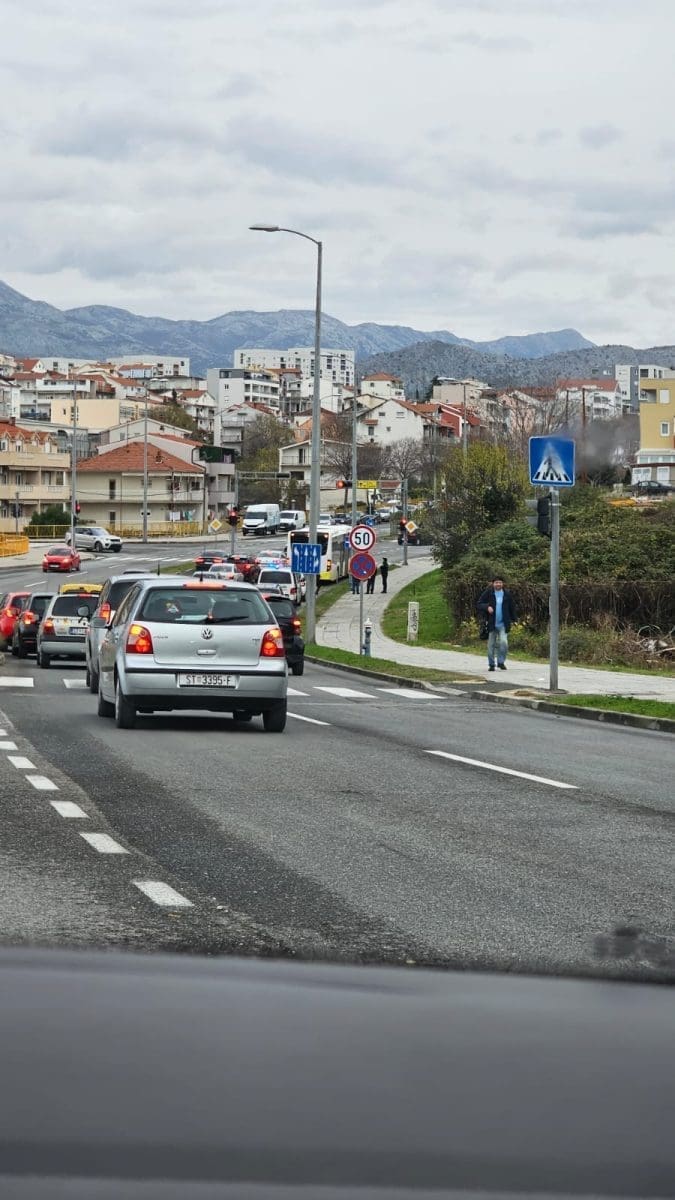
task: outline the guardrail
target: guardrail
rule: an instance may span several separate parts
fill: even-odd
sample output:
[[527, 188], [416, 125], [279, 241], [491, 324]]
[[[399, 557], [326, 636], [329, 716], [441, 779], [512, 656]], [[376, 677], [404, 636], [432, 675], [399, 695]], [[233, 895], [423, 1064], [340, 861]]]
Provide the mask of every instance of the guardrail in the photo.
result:
[[23, 554], [27, 553], [30, 545], [29, 540], [26, 536], [20, 535], [0, 535], [0, 557], [5, 557]]
[[[176, 537], [201, 535], [204, 531], [204, 526], [198, 522], [157, 522], [148, 524], [148, 538], [172, 536]], [[58, 525], [38, 526], [26, 529], [25, 534], [27, 539], [40, 541], [49, 540], [57, 541], [63, 540], [66, 534], [70, 532], [70, 524]], [[110, 528], [109, 532], [119, 535], [122, 539], [142, 537], [143, 532], [142, 525], [123, 525]]]

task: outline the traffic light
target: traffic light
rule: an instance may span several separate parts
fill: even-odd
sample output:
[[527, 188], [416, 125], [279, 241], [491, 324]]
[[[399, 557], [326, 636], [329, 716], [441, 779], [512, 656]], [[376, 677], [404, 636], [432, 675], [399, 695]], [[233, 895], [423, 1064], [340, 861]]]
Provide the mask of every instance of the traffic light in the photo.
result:
[[550, 496], [542, 497], [537, 500], [537, 531], [544, 536], [551, 537], [551, 505]]
[[336, 481], [336, 487], [339, 489], [344, 489], [348, 488], [352, 486], [352, 479], [340, 479]]
[[76, 501], [76, 502], [74, 506], [74, 511], [76, 515], [79, 515], [81, 510], [81, 505], [79, 501]]
[[239, 517], [239, 511], [237, 506], [232, 506], [228, 512], [228, 520], [231, 527], [236, 527]]
[[402, 535], [407, 529], [407, 522], [405, 518], [401, 518], [399, 521], [399, 530]]

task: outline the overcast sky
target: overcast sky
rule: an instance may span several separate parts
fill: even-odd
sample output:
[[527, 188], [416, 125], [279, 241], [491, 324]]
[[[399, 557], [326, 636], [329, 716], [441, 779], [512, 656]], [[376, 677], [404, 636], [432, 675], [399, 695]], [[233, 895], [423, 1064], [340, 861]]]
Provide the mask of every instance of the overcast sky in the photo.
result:
[[107, 303], [147, 314], [204, 319], [235, 309], [311, 308], [313, 301], [314, 247], [294, 237], [247, 232], [255, 221], [296, 227], [324, 240], [324, 310], [344, 320], [404, 324], [480, 338], [573, 326], [595, 341], [649, 345], [675, 342], [675, 130], [668, 58], [675, 40], [675, 0], [266, 0], [0, 0], [3, 33], [1, 64], [0, 278], [30, 296], [64, 307]]

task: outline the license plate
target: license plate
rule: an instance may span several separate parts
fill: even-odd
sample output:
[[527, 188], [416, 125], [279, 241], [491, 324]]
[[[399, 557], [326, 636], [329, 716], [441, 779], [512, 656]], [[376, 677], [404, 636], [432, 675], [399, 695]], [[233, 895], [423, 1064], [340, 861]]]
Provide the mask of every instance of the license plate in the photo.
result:
[[84, 637], [85, 632], [82, 627], [74, 626], [69, 627], [69, 634], [76, 636]]
[[178, 687], [206, 688], [237, 688], [239, 680], [236, 675], [206, 672], [199, 673], [181, 673], [178, 677]]

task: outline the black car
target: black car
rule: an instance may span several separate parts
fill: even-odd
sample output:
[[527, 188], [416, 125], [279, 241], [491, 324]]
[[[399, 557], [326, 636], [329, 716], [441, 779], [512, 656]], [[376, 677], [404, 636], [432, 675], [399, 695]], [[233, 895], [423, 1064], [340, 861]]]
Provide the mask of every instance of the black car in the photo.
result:
[[635, 495], [658, 496], [669, 496], [672, 490], [670, 485], [659, 481], [647, 480], [636, 483], [633, 489]]
[[11, 646], [11, 652], [15, 657], [26, 658], [29, 654], [37, 652], [37, 633], [40, 622], [47, 606], [53, 597], [54, 593], [39, 592], [35, 591], [27, 599], [26, 604], [15, 623]]
[[[408, 532], [407, 537], [407, 544], [413, 546], [418, 546], [423, 544], [423, 537], [420, 530], [418, 529], [412, 533]], [[403, 533], [399, 531], [398, 540], [398, 545], [403, 545]]]
[[267, 590], [261, 593], [272, 610], [282, 634], [287, 661], [293, 675], [302, 675], [304, 671], [304, 641], [301, 634], [302, 623], [297, 614], [297, 609], [293, 601], [278, 591]]
[[201, 553], [196, 556], [194, 560], [195, 569], [199, 569], [208, 570], [214, 563], [218, 564], [227, 561], [228, 556], [225, 551], [210, 550], [204, 549]]

